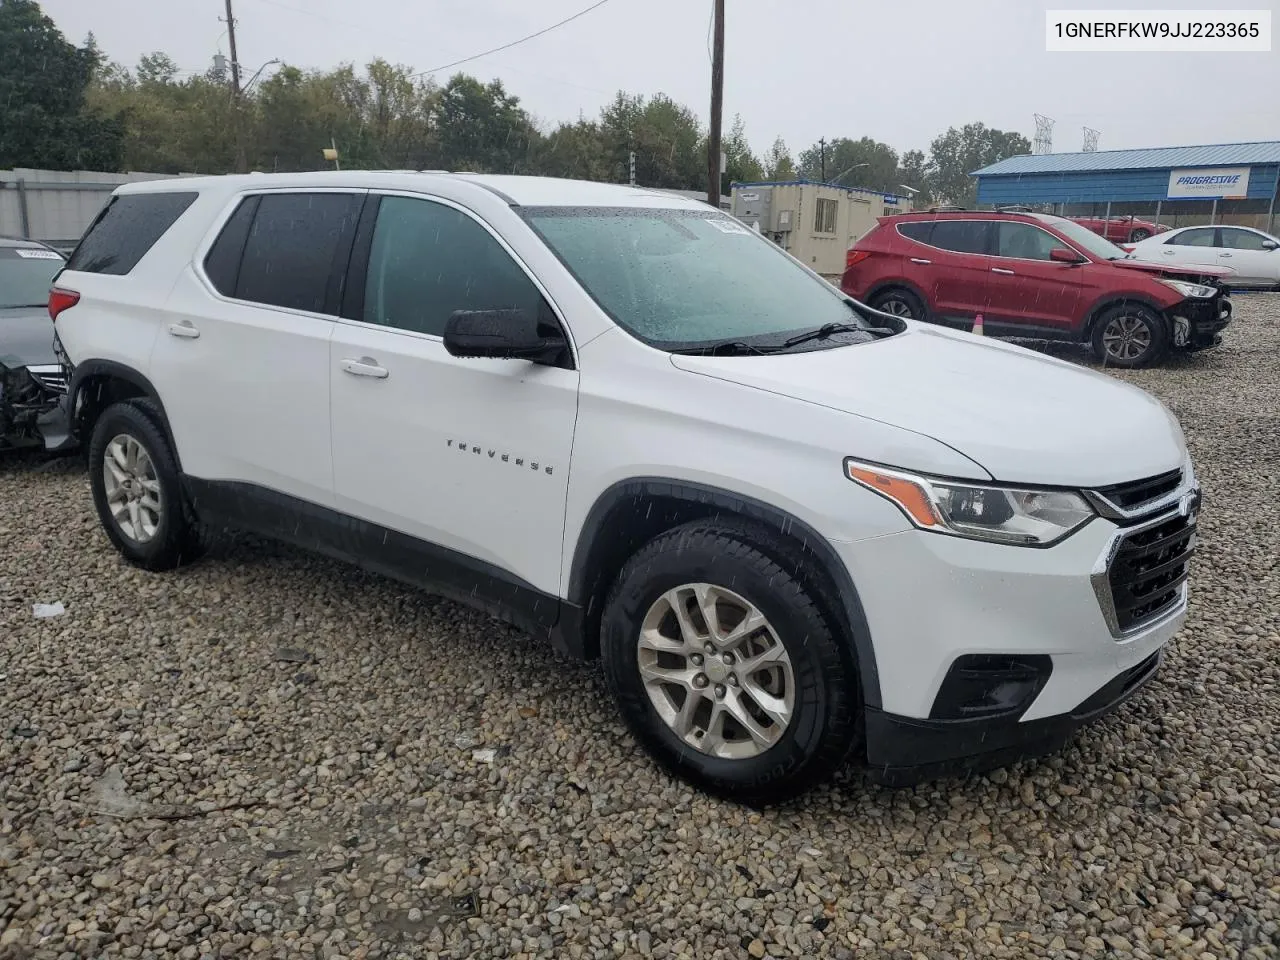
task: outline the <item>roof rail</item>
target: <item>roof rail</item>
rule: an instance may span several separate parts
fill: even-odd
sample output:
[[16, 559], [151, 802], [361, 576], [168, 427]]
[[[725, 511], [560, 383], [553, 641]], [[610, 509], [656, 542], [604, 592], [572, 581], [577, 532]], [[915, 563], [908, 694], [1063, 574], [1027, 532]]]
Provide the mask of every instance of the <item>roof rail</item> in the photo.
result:
[[947, 212], [965, 212], [967, 208], [957, 205], [940, 204], [932, 206], [925, 211], [930, 213]]

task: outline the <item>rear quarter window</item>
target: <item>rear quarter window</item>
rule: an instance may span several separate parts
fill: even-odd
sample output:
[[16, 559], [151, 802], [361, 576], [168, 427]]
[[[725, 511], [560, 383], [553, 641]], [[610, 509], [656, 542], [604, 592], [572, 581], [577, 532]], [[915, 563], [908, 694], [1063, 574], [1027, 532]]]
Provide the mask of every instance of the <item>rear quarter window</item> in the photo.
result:
[[899, 224], [896, 229], [902, 236], [915, 241], [927, 244], [930, 239], [930, 235], [933, 225], [933, 221], [913, 221]]
[[114, 196], [87, 231], [69, 260], [67, 269], [78, 272], [117, 275], [127, 275], [198, 197], [196, 192], [167, 192]]

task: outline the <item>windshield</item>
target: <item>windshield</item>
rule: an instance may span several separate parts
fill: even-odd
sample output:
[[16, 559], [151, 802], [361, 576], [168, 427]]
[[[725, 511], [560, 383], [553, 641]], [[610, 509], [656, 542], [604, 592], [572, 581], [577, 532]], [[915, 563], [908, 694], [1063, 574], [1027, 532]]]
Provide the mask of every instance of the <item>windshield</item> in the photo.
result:
[[[780, 349], [789, 335], [831, 324], [868, 327], [839, 290], [803, 270], [774, 245], [734, 219], [712, 210], [580, 207], [526, 208], [520, 212], [603, 309], [623, 328], [650, 345], [673, 350], [726, 341]], [[809, 349], [848, 345], [849, 340], [833, 337]]]
[[1079, 248], [1093, 257], [1106, 260], [1123, 259], [1129, 255], [1124, 250], [1079, 223], [1060, 217], [1041, 214], [1034, 214], [1042, 221], [1052, 226]]
[[32, 248], [10, 248], [0, 248], [0, 309], [18, 307], [42, 307], [48, 303], [49, 291], [53, 278], [63, 266], [63, 260], [51, 251]]

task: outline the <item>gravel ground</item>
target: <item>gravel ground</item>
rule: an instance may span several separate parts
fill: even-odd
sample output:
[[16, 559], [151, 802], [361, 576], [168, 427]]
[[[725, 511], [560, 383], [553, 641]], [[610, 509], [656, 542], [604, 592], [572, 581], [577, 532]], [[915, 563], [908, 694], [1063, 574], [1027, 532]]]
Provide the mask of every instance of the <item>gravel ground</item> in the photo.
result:
[[[1280, 519], [1275, 510], [1280, 448], [1280, 296], [1238, 298], [1238, 321], [1220, 350], [1126, 377], [1166, 400], [1182, 419], [1207, 493], [1190, 619], [1157, 682], [1055, 757], [977, 778], [893, 791], [870, 786], [856, 768], [794, 806], [761, 813], [708, 799], [659, 773], [619, 727], [596, 668], [557, 661], [543, 645], [477, 614], [323, 560], [245, 538], [179, 575], [151, 576], [124, 566], [97, 527], [82, 466], [15, 456], [0, 461], [0, 953], [3, 957], [666, 957], [670, 958], [811, 957], [1280, 957]], [[36, 620], [33, 603], [64, 603], [65, 615]]]

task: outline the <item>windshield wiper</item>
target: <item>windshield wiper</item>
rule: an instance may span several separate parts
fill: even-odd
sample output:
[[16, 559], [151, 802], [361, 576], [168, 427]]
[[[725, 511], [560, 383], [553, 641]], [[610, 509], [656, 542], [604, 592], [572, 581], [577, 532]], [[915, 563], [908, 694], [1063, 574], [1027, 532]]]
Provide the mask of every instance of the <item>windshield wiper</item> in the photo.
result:
[[779, 348], [756, 346], [740, 340], [727, 340], [671, 350], [671, 354], [703, 356], [723, 356], [766, 355], [777, 350]]
[[855, 332], [866, 333], [876, 336], [888, 336], [898, 332], [888, 328], [866, 326], [858, 324], [833, 322], [825, 324], [818, 328], [794, 336], [783, 342], [782, 347], [787, 348], [815, 340], [826, 339], [838, 334]]

